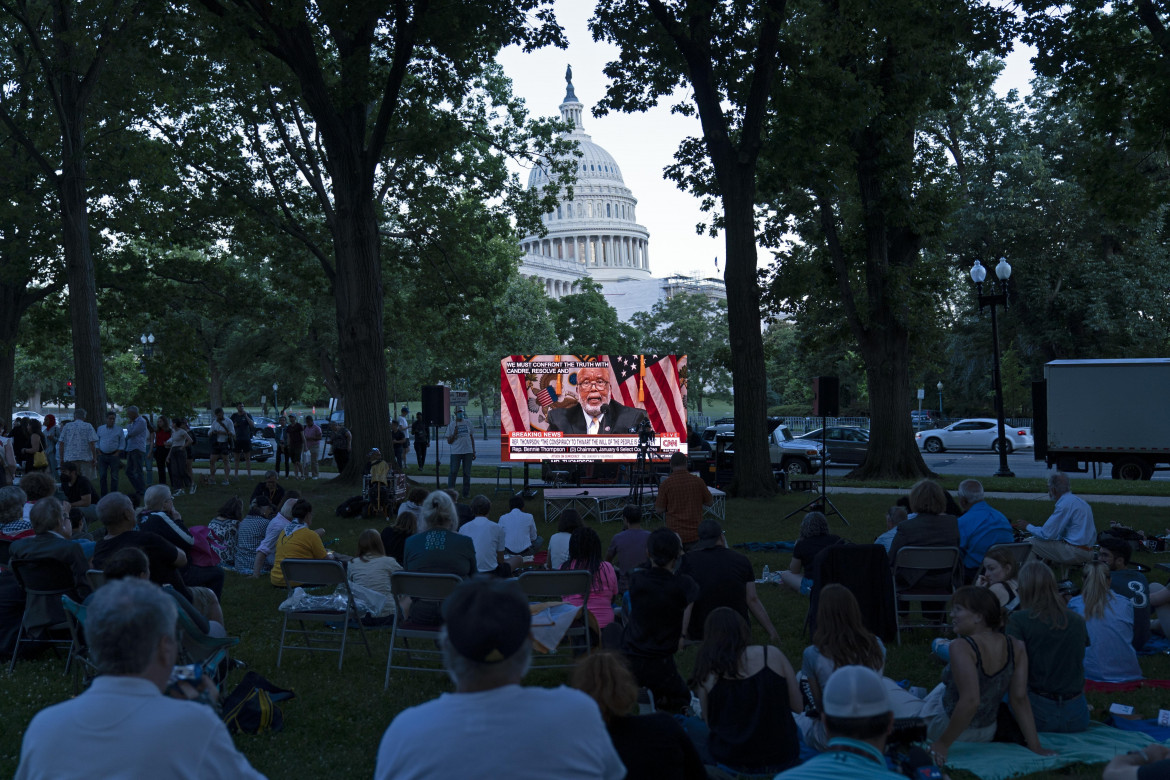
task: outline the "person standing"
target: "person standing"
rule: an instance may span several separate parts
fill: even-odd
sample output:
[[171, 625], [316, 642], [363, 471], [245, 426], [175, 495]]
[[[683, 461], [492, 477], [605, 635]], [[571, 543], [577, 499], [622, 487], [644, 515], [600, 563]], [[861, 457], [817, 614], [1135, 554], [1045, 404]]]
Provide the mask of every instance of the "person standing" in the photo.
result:
[[[288, 424], [285, 430], [286, 444], [286, 458], [292, 465], [294, 474], [298, 480], [305, 476], [302, 464], [301, 458], [305, 443], [305, 426], [297, 421], [296, 414], [289, 414], [288, 419]], [[288, 465], [286, 462], [286, 477], [288, 476], [287, 471]]]
[[279, 474], [282, 457], [282, 455], [285, 463], [285, 477], [288, 478], [289, 474], [289, 462], [286, 450], [286, 430], [288, 421], [285, 415], [281, 414], [278, 419], [273, 431], [274, 441], [274, 457], [275, 463], [274, 470]]
[[174, 498], [183, 495], [185, 490], [191, 493], [195, 493], [195, 487], [187, 469], [187, 452], [186, 448], [193, 440], [185, 425], [185, 421], [175, 417], [170, 437], [165, 444], [167, 451], [166, 461], [169, 467]]
[[334, 462], [339, 473], [345, 469], [350, 459], [352, 448], [352, 432], [339, 421], [333, 424], [331, 435], [331, 445]]
[[[119, 476], [122, 464], [121, 458], [125, 451], [126, 443], [126, 437], [123, 429], [117, 425], [117, 415], [113, 411], [106, 414], [106, 423], [97, 430], [97, 442], [100, 471], [100, 489], [103, 496], [111, 492], [119, 492]], [[107, 484], [107, 475], [112, 472], [112, 479]]]
[[[41, 422], [33, 418], [28, 423], [28, 445], [23, 451], [24, 472], [28, 473], [35, 471], [45, 471], [48, 467], [48, 456], [44, 454], [46, 450], [46, 442], [42, 431]], [[37, 454], [43, 454], [42, 461], [38, 466], [37, 459]]]
[[57, 456], [57, 452], [61, 428], [57, 423], [55, 416], [50, 413], [45, 416], [43, 429], [46, 445], [46, 453], [48, 457], [49, 463], [50, 474], [55, 475], [59, 473], [59, 464]]
[[[305, 447], [308, 450], [310, 462], [311, 475], [313, 479], [319, 479], [318, 461], [320, 445], [323, 438], [323, 432], [319, 425], [316, 424], [312, 416], [306, 415], [303, 434]], [[306, 472], [306, 479], [309, 475]]]
[[139, 501], [143, 499], [146, 488], [143, 473], [143, 467], [148, 446], [148, 439], [149, 431], [146, 421], [140, 414], [137, 406], [130, 406], [125, 409], [129, 422], [125, 435], [126, 473], [136, 496]]
[[698, 528], [703, 516], [704, 508], [713, 504], [713, 498], [705, 482], [699, 476], [688, 473], [686, 455], [680, 452], [675, 452], [670, 459], [671, 474], [660, 485], [655, 502], [655, 509], [664, 513], [665, 525], [680, 536], [685, 549], [689, 550], [698, 540]]
[[427, 451], [429, 446], [429, 431], [427, 425], [423, 420], [422, 413], [416, 413], [414, 422], [411, 425], [411, 434], [413, 438], [414, 448], [419, 469], [421, 470], [425, 464]]
[[[167, 443], [171, 437], [171, 426], [169, 418], [164, 415], [159, 414], [156, 419], [152, 451], [158, 473], [157, 484], [167, 484], [167, 456], [169, 449]], [[172, 482], [171, 486], [174, 491], [180, 487]]]
[[234, 473], [237, 480], [239, 476], [239, 467], [241, 458], [246, 462], [246, 473], [249, 479], [251, 478], [251, 440], [256, 428], [253, 418], [244, 408], [243, 403], [237, 403], [237, 411], [230, 417], [234, 430]]
[[463, 478], [462, 495], [465, 499], [470, 496], [471, 476], [471, 466], [476, 457], [475, 445], [470, 426], [466, 420], [464, 410], [460, 408], [456, 410], [455, 418], [447, 427], [447, 441], [450, 446], [450, 455], [448, 481], [448, 488], [453, 489], [460, 466], [463, 470]]
[[408, 448], [408, 442], [406, 432], [399, 419], [395, 418], [392, 422], [392, 431], [393, 460], [396, 472], [405, 472], [405, 454]]
[[224, 417], [224, 412], [222, 408], [215, 408], [214, 413], [214, 419], [211, 424], [209, 432], [211, 449], [210, 454], [210, 480], [214, 485], [217, 461], [222, 458], [224, 466], [224, 485], [229, 485], [231, 449], [234, 436], [234, 429]]
[[77, 463], [77, 470], [92, 481], [97, 478], [97, 433], [93, 426], [85, 421], [85, 409], [74, 409], [74, 419], [61, 431], [61, 441], [57, 458], [62, 463]]

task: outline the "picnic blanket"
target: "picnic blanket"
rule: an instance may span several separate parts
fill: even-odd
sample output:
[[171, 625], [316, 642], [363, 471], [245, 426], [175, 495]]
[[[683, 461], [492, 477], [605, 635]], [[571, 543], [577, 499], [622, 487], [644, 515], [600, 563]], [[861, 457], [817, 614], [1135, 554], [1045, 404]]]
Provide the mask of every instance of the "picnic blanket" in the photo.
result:
[[1153, 635], [1147, 641], [1143, 648], [1137, 651], [1137, 655], [1170, 654], [1170, 641], [1164, 637]]
[[794, 550], [795, 542], [785, 541], [774, 541], [770, 542], [754, 542], [738, 543], [732, 546], [736, 548], [754, 552], [766, 551], [779, 552], [790, 552]]
[[947, 769], [968, 771], [984, 780], [1002, 780], [1053, 769], [1077, 763], [1098, 764], [1107, 762], [1117, 755], [1142, 748], [1153, 741], [1148, 734], [1116, 728], [1092, 721], [1087, 731], [1073, 734], [1039, 733], [1042, 746], [1057, 751], [1055, 756], [1041, 756], [1020, 745], [1005, 743], [954, 743], [949, 750]]
[[1141, 688], [1164, 689], [1170, 689], [1170, 680], [1145, 679], [1116, 683], [1085, 680], [1085, 692], [1123, 692], [1137, 690]]

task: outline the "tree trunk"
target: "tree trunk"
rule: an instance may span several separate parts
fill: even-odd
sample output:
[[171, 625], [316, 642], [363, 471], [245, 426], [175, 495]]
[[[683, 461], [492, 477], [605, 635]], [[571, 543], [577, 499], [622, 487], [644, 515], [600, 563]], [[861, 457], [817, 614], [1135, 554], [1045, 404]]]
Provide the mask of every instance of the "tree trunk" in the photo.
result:
[[759, 428], [766, 418], [766, 392], [765, 363], [760, 318], [760, 294], [756, 270], [756, 248], [754, 222], [754, 174], [738, 170], [731, 182], [732, 186], [723, 188], [726, 257], [725, 278], [728, 308], [728, 327], [734, 382], [733, 393], [735, 425], [735, 477], [730, 492], [741, 497], [769, 496], [776, 492], [776, 484], [772, 472], [766, 431]]
[[0, 288], [0, 410], [4, 415], [4, 424], [10, 423], [10, 416], [13, 405], [13, 394], [15, 359], [15, 351], [21, 318], [25, 309], [20, 304], [22, 289], [12, 285], [2, 284]]
[[223, 391], [224, 379], [223, 374], [214, 357], [208, 357], [209, 378], [210, 376], [209, 387], [208, 405], [209, 409], [222, 408]]
[[[353, 452], [363, 454], [374, 446], [391, 453], [389, 405], [386, 382], [386, 362], [383, 331], [383, 289], [376, 216], [371, 189], [362, 188], [360, 171], [336, 161], [332, 168], [337, 209], [333, 235], [336, 263], [334, 287], [338, 333], [338, 353], [342, 394], [345, 400], [347, 426], [353, 434]], [[365, 458], [354, 457], [340, 476], [343, 481], [356, 482], [361, 478]]]
[[[79, 155], [66, 162], [59, 180], [58, 195], [63, 228], [62, 241], [65, 259], [74, 361], [74, 382], [76, 406], [85, 409], [100, 418], [106, 406], [106, 397], [96, 297], [96, 287], [89, 232], [87, 197], [85, 189], [85, 162]], [[81, 145], [79, 120], [76, 139], [71, 139], [76, 148]]]
[[865, 363], [871, 408], [871, 437], [866, 459], [862, 465], [850, 472], [848, 478], [867, 479], [889, 479], [922, 478], [934, 476], [927, 467], [917, 446], [909, 412], [911, 405], [908, 334], [894, 322], [887, 322], [887, 327], [873, 330], [858, 343]]

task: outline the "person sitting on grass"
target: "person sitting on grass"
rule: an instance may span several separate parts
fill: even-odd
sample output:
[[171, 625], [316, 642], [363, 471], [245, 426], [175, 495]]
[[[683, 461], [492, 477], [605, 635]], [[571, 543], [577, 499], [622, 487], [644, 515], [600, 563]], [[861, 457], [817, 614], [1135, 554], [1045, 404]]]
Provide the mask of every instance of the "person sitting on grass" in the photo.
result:
[[[568, 547], [572, 532], [578, 528], [584, 525], [578, 512], [573, 509], [565, 509], [558, 518], [557, 532], [549, 538], [547, 567], [552, 570], [559, 570], [568, 559], [569, 554]], [[642, 557], [638, 560], [645, 560], [645, 542], [643, 542], [641, 550]]]
[[776, 776], [778, 780], [824, 780], [828, 778], [847, 778], [851, 780], [904, 780], [905, 776], [888, 769], [885, 754], [886, 740], [892, 730], [895, 716], [882, 678], [868, 666], [854, 665], [838, 668], [829, 679], [822, 694], [821, 722], [828, 737], [828, 749], [805, 762]]
[[[834, 672], [841, 667], [859, 665], [872, 669], [880, 675], [884, 672], [886, 651], [881, 639], [869, 631], [864, 625], [859, 604], [853, 593], [841, 584], [833, 583], [823, 587], [818, 602], [816, 629], [812, 644], [803, 650], [801, 672], [811, 691], [813, 711], [821, 711], [824, 689]], [[922, 700], [886, 677], [882, 677], [895, 718], [918, 717], [923, 707]], [[827, 750], [828, 740], [822, 719], [800, 713], [795, 717], [806, 744], [817, 750]]]
[[188, 561], [180, 570], [183, 581], [190, 587], [207, 587], [221, 599], [225, 577], [223, 569], [217, 566], [197, 566], [191, 562], [194, 545], [194, 539], [176, 508], [168, 486], [156, 483], [145, 491], [145, 508], [139, 517], [139, 529], [156, 534], [182, 550]]
[[1020, 608], [1008, 617], [1007, 634], [1023, 641], [1029, 658], [1027, 688], [1037, 730], [1041, 732], [1081, 732], [1089, 727], [1089, 709], [1084, 694], [1085, 666], [1085, 652], [1089, 637], [1083, 618], [1066, 607], [1051, 569], [1041, 561], [1031, 560], [1021, 568], [1019, 580]]
[[952, 599], [952, 624], [959, 639], [952, 643], [949, 663], [942, 671], [943, 680], [925, 699], [921, 716], [926, 719], [932, 754], [939, 765], [946, 763], [951, 745], [955, 742], [991, 742], [996, 732], [998, 706], [1007, 694], [1010, 698], [1011, 709], [1028, 748], [1039, 755], [1053, 755], [1053, 751], [1043, 748], [1039, 742], [1027, 693], [1028, 671], [1028, 655], [1023, 641], [1002, 634], [1003, 612], [998, 600], [988, 589], [975, 586], [964, 586], [956, 591]]
[[823, 512], [813, 511], [806, 514], [801, 522], [799, 539], [794, 547], [792, 558], [788, 570], [780, 572], [781, 584], [806, 596], [811, 592], [816, 574], [813, 564], [818, 554], [829, 547], [843, 542], [841, 537], [830, 533], [828, 521]]
[[1068, 607], [1084, 618], [1090, 642], [1085, 654], [1084, 670], [1087, 680], [1116, 683], [1140, 680], [1143, 675], [1133, 643], [1134, 625], [1134, 608], [1130, 600], [1112, 590], [1108, 567], [1104, 561], [1097, 559], [1086, 564], [1083, 569], [1082, 593], [1069, 600]]
[[252, 576], [257, 577], [262, 573], [269, 570], [274, 566], [276, 544], [281, 533], [291, 520], [292, 509], [300, 498], [300, 493], [295, 490], [288, 490], [285, 495], [285, 501], [278, 512], [267, 524], [263, 539], [256, 550]]
[[386, 555], [379, 533], [374, 529], [366, 529], [360, 535], [358, 541], [358, 555], [348, 562], [347, 578], [352, 582], [375, 591], [385, 596], [385, 602], [381, 610], [376, 614], [363, 617], [362, 621], [365, 626], [387, 625], [392, 621], [394, 613], [394, 604], [390, 584], [391, 575], [404, 567], [394, 558]]
[[773, 646], [752, 644], [748, 622], [732, 608], [720, 607], [709, 613], [704, 630], [704, 639], [695, 662], [691, 683], [701, 702], [702, 720], [688, 719], [691, 735], [705, 764], [718, 764], [746, 774], [769, 774], [781, 771], [799, 762], [800, 742], [793, 714], [802, 710], [802, 701], [794, 670], [781, 650]]
[[637, 714], [638, 686], [623, 657], [616, 652], [598, 651], [584, 656], [577, 662], [570, 679], [570, 686], [585, 693], [597, 703], [614, 747], [627, 771], [626, 780], [706, 780], [708, 775], [694, 744], [676, 719], [665, 712], [653, 712], [643, 715]]
[[262, 497], [272, 506], [281, 506], [285, 498], [285, 490], [278, 482], [278, 473], [272, 469], [265, 473], [265, 480], [255, 485], [248, 503], [254, 503]]
[[685, 634], [694, 601], [698, 596], [699, 587], [690, 576], [675, 573], [683, 553], [683, 545], [677, 534], [667, 528], [658, 528], [650, 534], [647, 545], [650, 568], [636, 570], [631, 577], [629, 594], [630, 612], [622, 637], [622, 650], [639, 685], [650, 689], [654, 696], [657, 708], [666, 712], [680, 712], [690, 703], [690, 692], [674, 661], [674, 654], [683, 647]]
[[[114, 553], [106, 562], [103, 571], [107, 583], [128, 578], [150, 580], [149, 558], [139, 548], [128, 547]], [[169, 585], [163, 585], [161, 589], [173, 598], [178, 609], [185, 613], [199, 630], [206, 635], [221, 638], [227, 636], [222, 609], [218, 603], [205, 605], [208, 615], [199, 610], [188, 600]]]
[[[408, 780], [501, 774], [502, 766], [511, 780], [554, 778], [620, 780], [627, 774], [607, 733], [597, 705], [584, 693], [568, 688], [522, 687], [521, 683], [529, 667], [532, 645], [529, 637], [531, 620], [527, 597], [515, 582], [486, 577], [461, 584], [442, 604], [443, 625], [438, 638], [447, 672], [455, 684], [455, 692], [400, 712], [386, 729], [378, 748], [374, 777], [378, 780]], [[521, 759], [517, 755], [517, 739], [526, 736]], [[425, 513], [436, 494], [432, 493], [424, 504]]]
[[[622, 509], [623, 529], [613, 537], [606, 553], [606, 560], [613, 564], [618, 574], [618, 584], [620, 592], [625, 592], [628, 588], [630, 572], [646, 560], [646, 545], [650, 532], [641, 527], [642, 511], [636, 504], [626, 504]], [[573, 510], [567, 510], [565, 514], [571, 511], [573, 519], [580, 525], [579, 515]], [[550, 557], [553, 544], [550, 539]]]
[[1150, 638], [1151, 587], [1144, 575], [1130, 566], [1133, 549], [1128, 541], [1104, 534], [1098, 542], [1098, 557], [1106, 566], [1109, 572], [1111, 587], [1114, 592], [1129, 600], [1133, 606], [1134, 618], [1134, 626], [1132, 643], [1135, 650], [1140, 651]]
[[258, 547], [263, 543], [268, 525], [276, 513], [276, 508], [269, 504], [262, 497], [249, 507], [248, 512], [238, 525], [236, 540], [236, 551], [233, 569], [244, 576], [252, 576]]
[[[1005, 620], [1010, 613], [1018, 609], [1020, 604], [1019, 587], [1016, 576], [1016, 560], [1008, 551], [1001, 549], [990, 551], [984, 559], [981, 573], [976, 577], [975, 586], [989, 588], [999, 601], [1004, 612]], [[950, 641], [943, 638], [936, 638], [931, 644], [932, 652], [944, 662], [948, 661]]]
[[471, 501], [471, 511], [474, 518], [469, 522], [460, 524], [459, 533], [470, 538], [473, 542], [476, 553], [478, 573], [507, 578], [511, 576], [514, 569], [523, 562], [518, 556], [507, 556], [505, 552], [505, 530], [487, 516], [491, 508], [490, 498], [478, 493]]
[[[401, 562], [405, 560], [405, 543], [408, 538], [418, 532], [418, 519], [416, 513], [408, 510], [404, 512], [400, 511], [397, 516], [394, 524], [385, 526], [380, 534], [385, 554]], [[424, 496], [419, 500], [425, 500], [425, 492]]]
[[416, 486], [409, 490], [406, 500], [399, 504], [396, 514], [401, 515], [407, 512], [413, 513], [416, 519], [417, 526], [414, 532], [420, 533], [426, 530], [421, 517], [421, 509], [422, 503], [426, 498], [429, 492], [424, 488]]
[[235, 569], [238, 546], [238, 531], [243, 518], [244, 502], [237, 496], [233, 496], [223, 504], [213, 519], [208, 522], [208, 543], [210, 548], [219, 558], [222, 569]]

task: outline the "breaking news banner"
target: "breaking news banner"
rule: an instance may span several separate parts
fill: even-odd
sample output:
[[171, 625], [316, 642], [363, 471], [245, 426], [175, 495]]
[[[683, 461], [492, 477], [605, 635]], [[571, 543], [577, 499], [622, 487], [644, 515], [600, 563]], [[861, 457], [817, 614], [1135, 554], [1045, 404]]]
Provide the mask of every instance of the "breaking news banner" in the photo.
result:
[[686, 394], [687, 360], [686, 355], [513, 355], [501, 359], [501, 458], [505, 461], [634, 461], [637, 457], [640, 437], [653, 430], [648, 453], [653, 460], [665, 460], [675, 451], [686, 453]]

